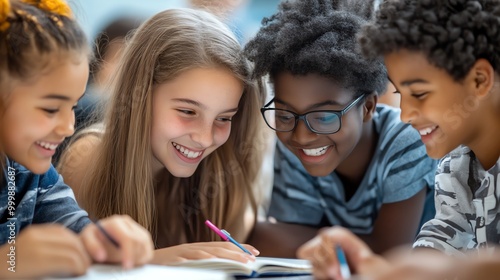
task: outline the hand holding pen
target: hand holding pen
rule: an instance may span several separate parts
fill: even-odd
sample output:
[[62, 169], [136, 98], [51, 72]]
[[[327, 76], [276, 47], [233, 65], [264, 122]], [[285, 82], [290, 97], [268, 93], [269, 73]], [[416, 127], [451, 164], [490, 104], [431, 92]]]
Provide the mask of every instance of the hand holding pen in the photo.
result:
[[[313, 267], [313, 273], [316, 278], [327, 279], [349, 279], [352, 271], [355, 274], [363, 274], [364, 271], [373, 267], [374, 263], [381, 264], [377, 262], [379, 257], [373, 253], [367, 245], [353, 233], [346, 229], [339, 227], [333, 227], [322, 231], [316, 237], [300, 247], [297, 255], [301, 258], [310, 260]], [[380, 268], [384, 267], [381, 265]]]
[[225, 241], [231, 242], [233, 244], [239, 248], [244, 252], [252, 256], [254, 255], [247, 249], [242, 245], [235, 240], [235, 239], [231, 237], [230, 233], [223, 229], [221, 230], [208, 220], [206, 220], [205, 223], [207, 226]]
[[84, 228], [80, 236], [89, 254], [95, 262], [117, 263], [121, 263], [124, 268], [131, 268], [135, 266], [142, 265], [150, 261], [153, 256], [154, 248], [150, 233], [138, 224], [128, 216], [119, 216], [115, 215], [101, 220]]

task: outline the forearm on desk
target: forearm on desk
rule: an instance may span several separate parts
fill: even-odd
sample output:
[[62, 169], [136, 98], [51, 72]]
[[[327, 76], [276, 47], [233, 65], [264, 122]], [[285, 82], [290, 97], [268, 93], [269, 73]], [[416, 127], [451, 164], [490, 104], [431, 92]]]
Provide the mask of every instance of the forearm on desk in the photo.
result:
[[255, 226], [248, 239], [247, 243], [253, 246], [261, 252], [260, 256], [273, 257], [295, 258], [297, 249], [303, 244], [317, 235], [319, 229], [302, 225], [281, 223], [259, 222]]

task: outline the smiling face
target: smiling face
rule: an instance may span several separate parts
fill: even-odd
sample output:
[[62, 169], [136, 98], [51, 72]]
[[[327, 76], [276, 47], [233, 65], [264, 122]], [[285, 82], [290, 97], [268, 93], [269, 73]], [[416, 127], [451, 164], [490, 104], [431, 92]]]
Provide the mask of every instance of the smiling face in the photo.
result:
[[153, 92], [153, 121], [151, 137], [155, 171], [164, 167], [173, 175], [177, 177], [188, 177], [192, 175], [202, 160], [227, 141], [231, 130], [231, 119], [236, 114], [244, 85], [227, 70], [216, 68], [203, 69], [197, 68], [186, 71], [171, 81], [158, 85]]
[[433, 158], [441, 158], [461, 144], [467, 145], [471, 143], [478, 133], [477, 130], [481, 122], [481, 114], [478, 109], [480, 104], [474, 93], [475, 82], [471, 75], [467, 75], [462, 82], [457, 82], [445, 71], [431, 65], [423, 54], [404, 50], [389, 54], [384, 57], [390, 79], [401, 94], [401, 117], [404, 122], [410, 122], [412, 126], [420, 132], [422, 140], [426, 147], [428, 155]]
[[[326, 176], [335, 170], [352, 152], [360, 140], [363, 129], [363, 112], [361, 102], [349, 110], [341, 119], [341, 128], [337, 133], [324, 135], [316, 134], [309, 130], [303, 121], [299, 121], [295, 129], [290, 132], [277, 132], [277, 136], [284, 145], [299, 158], [306, 170], [313, 176]], [[312, 74], [305, 76], [295, 76], [289, 73], [280, 73], [274, 78], [275, 94], [275, 108], [284, 109], [300, 114], [315, 110], [342, 110], [358, 96], [347, 90], [341, 88], [334, 82], [318, 75]]]
[[28, 83], [23, 81], [14, 81], [12, 91], [9, 93], [4, 114], [0, 122], [0, 139], [8, 157], [17, 162], [36, 174], [44, 174], [49, 168], [56, 148], [65, 138], [71, 136], [74, 132], [74, 107], [85, 91], [88, 75], [88, 58], [82, 57], [76, 61], [68, 58], [65, 63], [55, 62], [41, 74]]

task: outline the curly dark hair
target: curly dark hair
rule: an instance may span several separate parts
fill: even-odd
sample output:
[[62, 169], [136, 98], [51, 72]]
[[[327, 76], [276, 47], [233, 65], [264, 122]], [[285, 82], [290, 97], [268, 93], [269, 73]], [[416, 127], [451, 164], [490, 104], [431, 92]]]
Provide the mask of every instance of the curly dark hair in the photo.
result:
[[254, 62], [254, 77], [259, 78], [269, 73], [271, 81], [281, 72], [289, 72], [295, 75], [317, 74], [332, 79], [343, 87], [351, 89], [357, 93], [369, 93], [376, 92], [380, 94], [384, 92], [387, 84], [387, 73], [382, 61], [378, 59], [368, 59], [363, 56], [360, 50], [356, 35], [364, 24], [374, 15], [374, 1], [362, 0], [298, 0], [281, 2], [276, 13], [270, 17], [262, 19], [262, 26], [256, 36], [245, 46], [245, 52], [250, 61]]
[[374, 23], [363, 27], [359, 37], [362, 51], [367, 57], [372, 58], [396, 51], [400, 49], [423, 52], [431, 64], [446, 71], [457, 81], [462, 81], [476, 61], [481, 58], [487, 59], [498, 73], [500, 64], [500, 0], [389, 0], [381, 4]]

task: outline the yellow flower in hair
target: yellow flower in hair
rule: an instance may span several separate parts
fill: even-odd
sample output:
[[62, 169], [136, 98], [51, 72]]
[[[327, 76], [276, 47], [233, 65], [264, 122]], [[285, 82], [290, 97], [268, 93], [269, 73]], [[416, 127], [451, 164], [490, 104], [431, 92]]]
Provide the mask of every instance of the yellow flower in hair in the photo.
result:
[[7, 21], [9, 13], [10, 13], [10, 4], [9, 0], [0, 0], [0, 32], [2, 32], [8, 29], [10, 25], [11, 24]]
[[22, 0], [22, 2], [38, 7], [38, 8], [61, 16], [70, 17], [72, 16], [71, 10], [68, 4], [63, 0]]
[[72, 15], [71, 10], [68, 4], [63, 0], [41, 0], [38, 5], [39, 8], [44, 10], [49, 11], [55, 14], [67, 17], [71, 17]]

